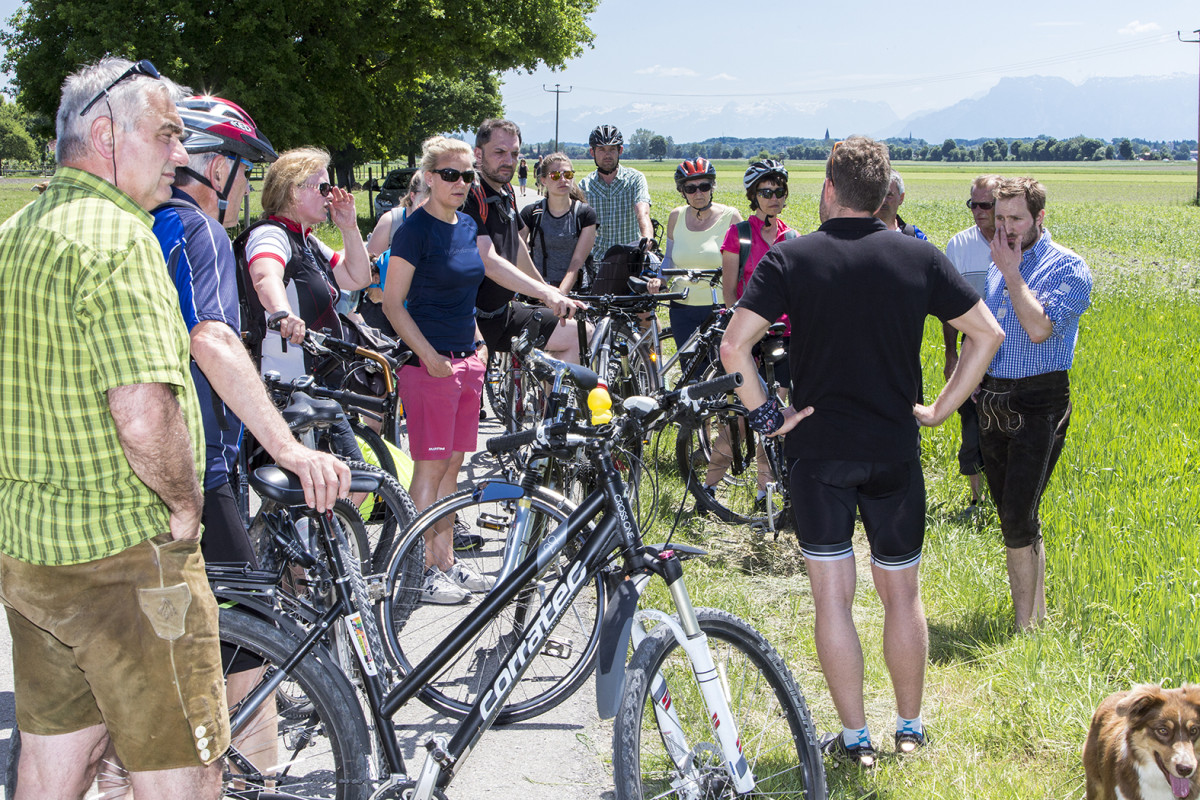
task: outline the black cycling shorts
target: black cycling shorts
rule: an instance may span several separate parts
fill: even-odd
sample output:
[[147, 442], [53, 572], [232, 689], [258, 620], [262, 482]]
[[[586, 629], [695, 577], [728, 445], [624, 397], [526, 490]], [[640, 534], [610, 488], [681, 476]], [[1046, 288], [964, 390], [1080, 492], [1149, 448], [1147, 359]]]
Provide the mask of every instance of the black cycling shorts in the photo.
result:
[[806, 459], [794, 459], [789, 466], [792, 505], [795, 511], [798, 538], [803, 555], [808, 559], [828, 561], [854, 557], [852, 541], [856, 513], [861, 513], [871, 551], [872, 563], [883, 569], [896, 570], [914, 566], [920, 561], [925, 527], [925, 487], [919, 460], [899, 462], [876, 462]]
[[511, 348], [511, 340], [528, 327], [535, 346], [544, 348], [559, 321], [549, 308], [531, 306], [512, 300], [503, 314], [487, 319], [477, 317], [476, 322], [489, 352], [509, 352]]

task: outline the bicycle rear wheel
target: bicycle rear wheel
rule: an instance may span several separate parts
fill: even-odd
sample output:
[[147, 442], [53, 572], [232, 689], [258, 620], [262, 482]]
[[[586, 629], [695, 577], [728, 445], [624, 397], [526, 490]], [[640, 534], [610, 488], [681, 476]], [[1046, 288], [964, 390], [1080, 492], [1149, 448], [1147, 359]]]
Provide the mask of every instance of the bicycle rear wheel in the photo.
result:
[[[736, 795], [690, 661], [667, 626], [660, 626], [637, 648], [627, 670], [625, 688], [613, 733], [614, 775], [617, 800], [640, 800], [644, 797], [732, 798]], [[696, 609], [701, 629], [707, 636], [717, 672], [738, 728], [740, 747], [755, 778], [754, 797], [826, 799], [824, 768], [811, 717], [801, 692], [780, 656], [755, 629], [729, 613], [713, 609]]]
[[[475, 594], [462, 605], [434, 605], [423, 602], [425, 531], [452, 524], [456, 516], [470, 531], [484, 536], [482, 547], [454, 555], [482, 576], [496, 577], [500, 572], [508, 537], [518, 510], [518, 500], [479, 500], [471, 490], [450, 496], [431, 507], [410, 528], [390, 559], [383, 601], [379, 606], [381, 627], [392, 661], [406, 674], [425, 657], [439, 649], [447, 635], [475, 608]], [[594, 668], [605, 601], [603, 580], [597, 575], [575, 600], [552, 635], [543, 642], [525, 674], [495, 720], [499, 725], [534, 717], [558, 705], [578, 688]], [[419, 695], [428, 706], [455, 717], [463, 717], [482, 691], [490, 687], [501, 665], [533, 624], [575, 548], [569, 545], [555, 562], [496, 616], [469, 646], [465, 647]], [[529, 552], [567, 516], [572, 506], [560, 496], [540, 488], [528, 495], [530, 516], [529, 533], [524, 552]]]

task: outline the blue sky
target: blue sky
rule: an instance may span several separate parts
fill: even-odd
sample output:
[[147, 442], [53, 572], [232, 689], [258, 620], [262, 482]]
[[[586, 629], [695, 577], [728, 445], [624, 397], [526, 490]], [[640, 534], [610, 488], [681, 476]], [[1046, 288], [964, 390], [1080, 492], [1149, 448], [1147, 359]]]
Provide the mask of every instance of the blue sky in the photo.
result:
[[[1197, 73], [1199, 45], [1179, 43], [1175, 32], [1200, 29], [1200, 4], [1193, 0], [1163, 0], [1146, 5], [1108, 0], [1053, 0], [1041, 3], [924, 2], [912, 3], [861, 0], [857, 3], [733, 2], [729, 0], [602, 0], [589, 22], [595, 34], [594, 46], [557, 73], [543, 68], [532, 74], [509, 73], [505, 76], [504, 95], [507, 114], [526, 117], [554, 111], [554, 95], [543, 91], [543, 85], [573, 89], [561, 98], [563, 107], [617, 108], [630, 103], [686, 103], [689, 96], [771, 100], [801, 103], [849, 99], [886, 101], [900, 118], [983, 94], [1003, 76], [1052, 75], [1079, 82], [1091, 77]], [[7, 19], [20, 4], [15, 0], [0, 0], [0, 18]]]
[[556, 73], [544, 68], [532, 74], [507, 73], [504, 88], [506, 110], [511, 117], [554, 112], [554, 95], [543, 92], [543, 85], [574, 89], [560, 98], [563, 108], [578, 106], [618, 108], [632, 102], [685, 103], [688, 96], [773, 99], [798, 103], [848, 99], [886, 101], [900, 117], [983, 94], [1001, 78], [1034, 75], [1060, 76], [1077, 83], [1088, 78], [1197, 72], [1199, 45], [1179, 43], [1177, 29], [1189, 39], [1200, 25], [1200, 4], [1193, 0], [1164, 0], [1146, 5], [1106, 0], [1056, 0], [1040, 3], [925, 2], [759, 3], [707, 0], [602, 0], [589, 23], [595, 35], [594, 47]]

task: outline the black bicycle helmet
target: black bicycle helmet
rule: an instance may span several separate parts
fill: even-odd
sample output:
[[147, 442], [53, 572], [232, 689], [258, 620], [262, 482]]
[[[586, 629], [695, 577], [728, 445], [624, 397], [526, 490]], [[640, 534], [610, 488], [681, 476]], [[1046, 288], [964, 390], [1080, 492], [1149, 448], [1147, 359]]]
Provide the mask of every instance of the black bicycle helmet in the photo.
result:
[[706, 178], [716, 181], [716, 169], [706, 158], [698, 157], [693, 160], [683, 161], [675, 170], [674, 177], [677, 187], [689, 180]]
[[274, 162], [279, 157], [268, 139], [258, 130], [254, 121], [242, 108], [227, 100], [212, 96], [193, 96], [180, 101], [176, 105], [188, 135], [183, 144], [189, 154], [218, 153], [229, 156], [242, 158], [253, 163]]
[[598, 146], [608, 146], [612, 145], [623, 146], [623, 137], [619, 129], [611, 125], [598, 125], [591, 133], [589, 137], [589, 147], [594, 148]]
[[766, 177], [773, 177], [786, 185], [788, 178], [788, 171], [782, 162], [771, 159], [760, 161], [755, 161], [747, 168], [743, 180], [744, 188], [748, 191], [753, 188], [756, 183]]

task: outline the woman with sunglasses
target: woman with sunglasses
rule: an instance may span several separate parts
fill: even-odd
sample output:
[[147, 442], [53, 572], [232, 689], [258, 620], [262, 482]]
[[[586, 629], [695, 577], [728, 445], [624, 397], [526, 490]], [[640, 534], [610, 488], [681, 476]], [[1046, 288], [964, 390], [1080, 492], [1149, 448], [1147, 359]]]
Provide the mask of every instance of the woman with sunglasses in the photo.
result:
[[[419, 512], [457, 490], [458, 474], [467, 453], [476, 450], [485, 365], [476, 353], [480, 338], [475, 318], [475, 300], [487, 269], [476, 244], [478, 229], [471, 217], [458, 210], [467, 197], [475, 178], [473, 149], [462, 141], [438, 135], [424, 142], [419, 170], [430, 190], [427, 202], [409, 215], [392, 240], [383, 307], [393, 326], [416, 357], [399, 370], [397, 384], [406, 412], [410, 450], [415, 465], [410, 494]], [[423, 598], [426, 603], [455, 604], [466, 602], [472, 593], [489, 591], [494, 580], [455, 558], [451, 524], [426, 533]], [[506, 288], [533, 294], [539, 284], [507, 263], [491, 271], [490, 277]]]
[[[743, 221], [736, 208], [713, 202], [716, 179], [715, 167], [703, 157], [681, 163], [675, 171], [675, 184], [686, 203], [670, 211], [667, 227], [667, 240], [663, 269], [722, 269], [721, 241], [729, 227]], [[688, 289], [688, 297], [682, 301], [673, 301], [669, 308], [670, 325], [676, 346], [680, 347], [705, 321], [716, 304], [709, 279], [691, 281], [683, 277], [676, 277], [669, 288], [673, 293]]]
[[[371, 278], [369, 258], [357, 225], [354, 195], [331, 184], [328, 175], [329, 154], [314, 148], [302, 148], [285, 152], [267, 169], [262, 190], [263, 218], [240, 237], [256, 297], [267, 316], [283, 311], [287, 313], [280, 326], [281, 336], [267, 335], [261, 343], [262, 370], [276, 370], [287, 380], [308, 373], [310, 366], [301, 347], [291, 347], [284, 351], [283, 338], [296, 345], [302, 342], [306, 329], [327, 330], [335, 337], [345, 338], [336, 307], [340, 290], [354, 291], [368, 286]], [[312, 233], [313, 227], [329, 218], [339, 228], [345, 247], [337, 253]]]
[[546, 195], [543, 199], [522, 209], [520, 213], [525, 226], [522, 231], [534, 263], [546, 280], [565, 294], [575, 290], [582, 269], [591, 262], [591, 252], [597, 230], [597, 216], [574, 181], [574, 173], [570, 159], [562, 151], [545, 156], [540, 164], [538, 176]]

